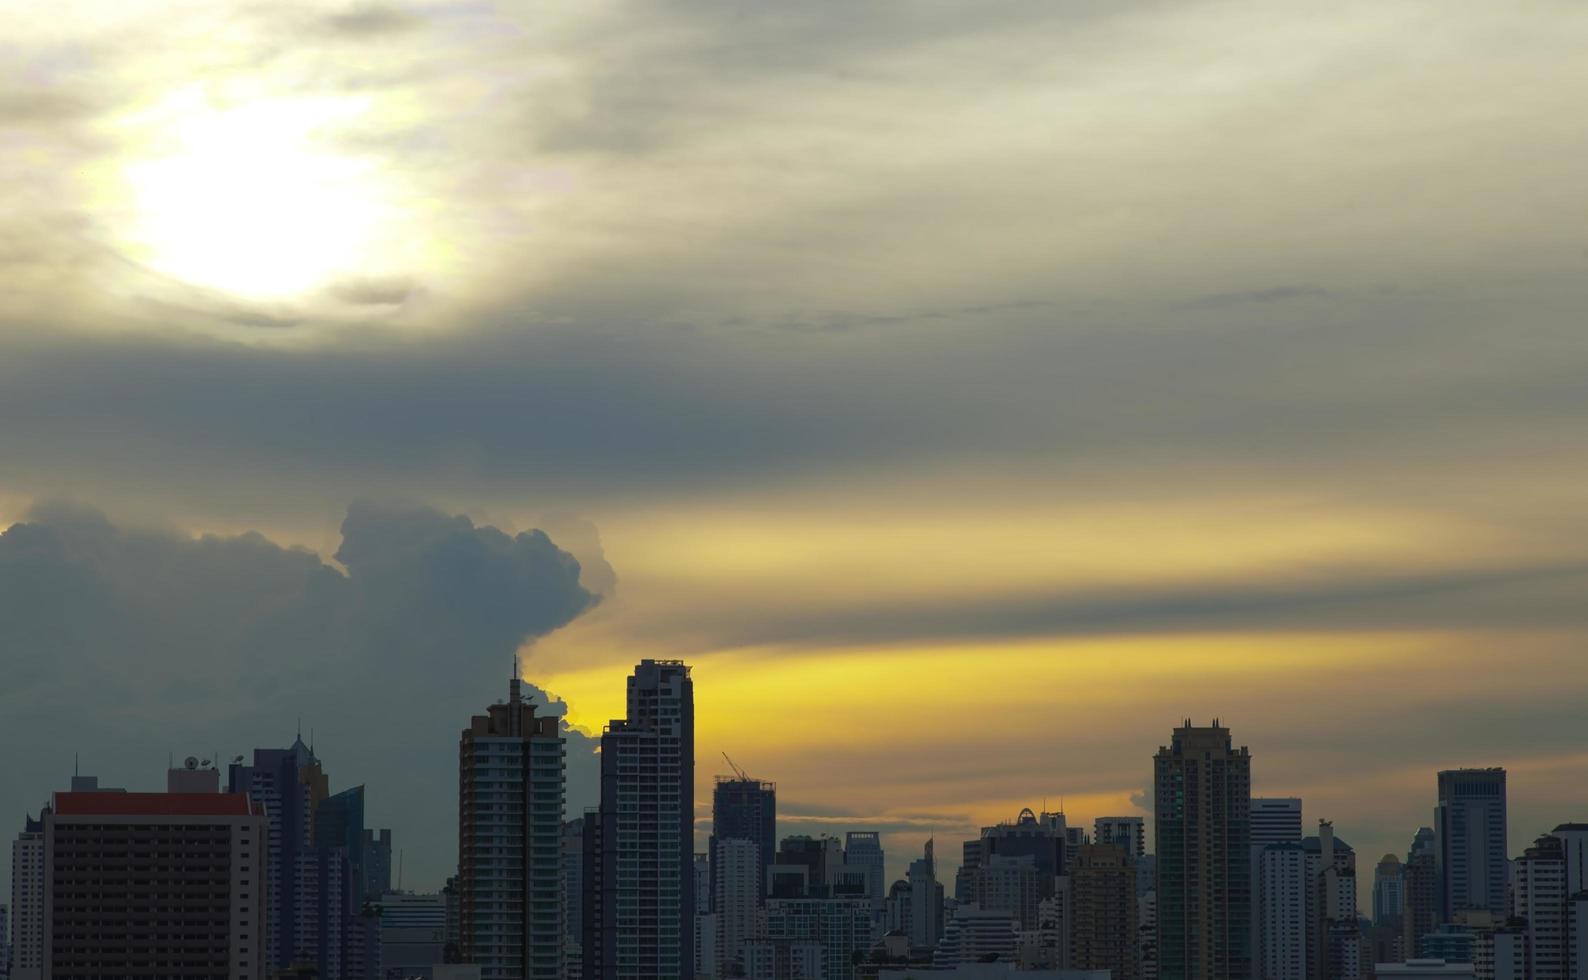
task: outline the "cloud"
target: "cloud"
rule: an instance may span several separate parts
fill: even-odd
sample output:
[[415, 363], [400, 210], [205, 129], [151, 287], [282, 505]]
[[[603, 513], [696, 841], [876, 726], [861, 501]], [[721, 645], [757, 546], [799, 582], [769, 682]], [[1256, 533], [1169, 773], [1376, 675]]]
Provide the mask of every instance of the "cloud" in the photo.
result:
[[1227, 292], [1204, 295], [1184, 304], [1181, 308], [1191, 310], [1213, 310], [1250, 305], [1270, 304], [1303, 299], [1329, 297], [1330, 291], [1321, 287], [1310, 285], [1290, 285], [1245, 291]]
[[[539, 530], [513, 535], [423, 506], [395, 506], [363, 501], [349, 507], [336, 557], [345, 573], [304, 549], [282, 547], [257, 533], [192, 538], [167, 531], [128, 529], [85, 507], [47, 503], [0, 535], [0, 649], [7, 650], [8, 683], [0, 699], [0, 737], [17, 746], [70, 715], [74, 736], [59, 751], [32, 753], [22, 760], [7, 788], [24, 795], [17, 805], [33, 807], [66, 776], [69, 749], [81, 750], [91, 770], [132, 787], [156, 785], [166, 752], [230, 755], [289, 742], [296, 718], [317, 732], [320, 753], [335, 783], [368, 783], [374, 814], [413, 844], [418, 880], [437, 883], [446, 870], [458, 733], [473, 715], [504, 696], [515, 650], [577, 618], [597, 601], [580, 583], [579, 563]], [[569, 732], [572, 804], [593, 802], [593, 742], [577, 732]]]

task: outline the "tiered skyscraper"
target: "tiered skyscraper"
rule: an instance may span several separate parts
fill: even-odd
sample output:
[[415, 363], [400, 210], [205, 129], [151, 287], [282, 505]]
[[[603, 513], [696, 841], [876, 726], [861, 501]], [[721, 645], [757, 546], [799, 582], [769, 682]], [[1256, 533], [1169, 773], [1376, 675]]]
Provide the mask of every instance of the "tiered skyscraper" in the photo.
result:
[[1229, 730], [1218, 725], [1194, 728], [1188, 721], [1155, 756], [1155, 834], [1157, 862], [1158, 976], [1163, 980], [1248, 980], [1252, 975], [1250, 948], [1250, 753], [1245, 747], [1233, 749]]
[[680, 661], [642, 660], [628, 682], [626, 719], [611, 721], [602, 737], [599, 867], [599, 923], [584, 951], [585, 977], [603, 980], [689, 980], [694, 976], [693, 798], [694, 776], [694, 702], [689, 668]]
[[490, 705], [486, 714], [474, 716], [460, 738], [459, 863], [457, 880], [460, 952], [464, 961], [480, 965], [482, 978], [553, 980], [563, 975], [563, 900], [561, 880], [565, 766], [563, 737], [556, 716], [537, 717], [534, 705], [524, 702], [515, 669], [507, 703]]

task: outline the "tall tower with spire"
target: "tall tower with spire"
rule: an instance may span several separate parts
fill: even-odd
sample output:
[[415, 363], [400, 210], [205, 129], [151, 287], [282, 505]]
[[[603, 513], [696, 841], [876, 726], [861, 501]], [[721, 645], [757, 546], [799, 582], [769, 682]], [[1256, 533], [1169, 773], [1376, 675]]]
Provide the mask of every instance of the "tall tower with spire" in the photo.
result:
[[459, 746], [459, 858], [457, 884], [462, 960], [481, 966], [482, 980], [554, 980], [563, 974], [563, 908], [560, 876], [565, 783], [565, 747], [557, 716], [537, 716], [535, 706], [523, 699], [516, 655], [507, 702], [491, 705], [462, 731]]

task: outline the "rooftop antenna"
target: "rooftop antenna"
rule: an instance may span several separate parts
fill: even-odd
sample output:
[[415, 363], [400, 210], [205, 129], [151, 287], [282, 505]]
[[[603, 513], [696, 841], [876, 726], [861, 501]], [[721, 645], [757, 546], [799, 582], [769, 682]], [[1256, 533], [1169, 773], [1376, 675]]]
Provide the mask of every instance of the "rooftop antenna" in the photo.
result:
[[510, 681], [510, 703], [516, 705], [521, 703], [521, 683], [520, 679], [521, 667], [519, 655], [515, 652], [513, 656], [513, 669]]
[[404, 850], [399, 848], [399, 861], [398, 878], [397, 891], [402, 892]]
[[296, 737], [298, 741], [301, 741], [302, 728], [301, 723], [301, 716], [299, 716], [297, 720], [297, 724]]
[[79, 754], [74, 751], [74, 779], [80, 775], [79, 770]]

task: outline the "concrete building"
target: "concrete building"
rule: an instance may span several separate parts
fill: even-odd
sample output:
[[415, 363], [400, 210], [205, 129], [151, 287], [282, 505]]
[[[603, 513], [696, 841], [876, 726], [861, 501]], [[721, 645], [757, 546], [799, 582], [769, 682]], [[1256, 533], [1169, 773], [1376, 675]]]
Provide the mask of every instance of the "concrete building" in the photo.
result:
[[[761, 876], [765, 875], [764, 869], [776, 861], [776, 783], [736, 775], [732, 777], [717, 776], [713, 793], [712, 834], [708, 841], [708, 858], [715, 862], [716, 841], [728, 839], [750, 840], [756, 842]], [[713, 897], [706, 905], [700, 906], [702, 911], [714, 911], [717, 907]]]
[[856, 961], [872, 948], [880, 937], [869, 902], [863, 898], [835, 898], [769, 899], [764, 910], [765, 927], [759, 937], [745, 944], [746, 975], [782, 980], [784, 976], [820, 978], [824, 980], [854, 980]]
[[[585, 817], [581, 816], [565, 821], [562, 828], [561, 844], [563, 922], [563, 974], [566, 980], [583, 980], [583, 960], [585, 869], [584, 853], [585, 835]], [[697, 885], [703, 891], [703, 882]]]
[[686, 980], [694, 974], [695, 907], [693, 881], [694, 767], [694, 703], [689, 668], [680, 661], [660, 661], [643, 659], [627, 682], [627, 718], [612, 721], [603, 733], [601, 747], [600, 862], [599, 879], [591, 884], [600, 891], [598, 928], [594, 931], [596, 949], [586, 945], [585, 977], [607, 980]]
[[1541, 837], [1514, 862], [1514, 879], [1512, 916], [1525, 922], [1526, 969], [1529, 980], [1566, 980], [1568, 959], [1566, 867], [1565, 848], [1558, 837], [1547, 835]]
[[[1250, 841], [1252, 890], [1251, 895], [1251, 909], [1250, 946], [1254, 975], [1269, 960], [1263, 946], [1264, 936], [1260, 921], [1264, 903], [1261, 891], [1262, 879], [1260, 872], [1261, 855], [1265, 848], [1272, 845], [1298, 844], [1302, 838], [1302, 799], [1293, 797], [1270, 797], [1251, 799], [1251, 828]], [[1288, 949], [1282, 956], [1290, 955]]]
[[1126, 849], [1115, 844], [1086, 844], [1076, 849], [1069, 879], [1071, 918], [1068, 966], [1075, 970], [1109, 970], [1115, 980], [1138, 980], [1137, 945], [1137, 907], [1133, 869]]
[[717, 906], [714, 912], [715, 954], [713, 960], [716, 976], [732, 976], [744, 968], [743, 945], [756, 936], [759, 909], [764, 899], [764, 891], [761, 884], [760, 848], [759, 841], [729, 838], [718, 841], [711, 869], [713, 880], [712, 891], [716, 896]]
[[1424, 937], [1433, 932], [1440, 922], [1441, 891], [1439, 887], [1437, 864], [1437, 849], [1432, 828], [1420, 828], [1414, 838], [1403, 870], [1404, 884], [1404, 909], [1402, 925], [1402, 950], [1406, 957], [1418, 957]]
[[1246, 747], [1234, 748], [1227, 727], [1193, 727], [1188, 720], [1155, 756], [1155, 855], [1157, 859], [1158, 975], [1163, 980], [1248, 980], [1251, 976], [1250, 755]]
[[1018, 855], [992, 855], [973, 868], [961, 870], [957, 892], [960, 903], [974, 904], [985, 911], [1008, 913], [1025, 930], [1035, 929], [1039, 903], [1053, 892], [1053, 876], [1040, 873], [1030, 854]]
[[1307, 980], [1309, 967], [1307, 935], [1309, 927], [1308, 915], [1311, 884], [1306, 851], [1299, 842], [1269, 845], [1259, 851], [1257, 874], [1260, 883], [1258, 912], [1261, 958], [1259, 976], [1266, 980]]
[[1436, 810], [1437, 870], [1441, 884], [1441, 921], [1450, 922], [1461, 911], [1480, 910], [1502, 916], [1506, 914], [1507, 864], [1507, 808], [1505, 772], [1504, 768], [1447, 770], [1438, 773], [1438, 801]]
[[924, 845], [923, 856], [909, 864], [906, 877], [909, 893], [909, 922], [906, 931], [913, 947], [931, 949], [938, 945], [944, 929], [944, 888], [936, 877], [934, 841], [930, 838]]
[[382, 975], [388, 978], [432, 978], [435, 965], [445, 962], [446, 912], [444, 897], [440, 893], [426, 894], [397, 893], [387, 892], [378, 900]]
[[1389, 925], [1398, 925], [1403, 915], [1405, 906], [1405, 885], [1404, 864], [1395, 854], [1386, 854], [1375, 867], [1374, 886], [1372, 900], [1373, 922], [1376, 926]]
[[43, 819], [24, 818], [24, 827], [12, 844], [11, 931], [11, 959], [12, 977], [16, 980], [35, 980], [42, 975], [45, 963], [44, 926], [45, 913], [44, 846]]
[[265, 821], [262, 809], [242, 793], [219, 793], [219, 774], [208, 769], [207, 792], [132, 793], [92, 791], [55, 793], [52, 807], [44, 815], [44, 977], [62, 980], [134, 976], [230, 978], [234, 980], [262, 980], [264, 973], [264, 879]]
[[457, 893], [459, 908], [459, 942], [462, 961], [480, 966], [483, 980], [556, 979], [563, 975], [564, 920], [561, 876], [565, 775], [565, 745], [556, 716], [537, 716], [535, 706], [524, 701], [515, 669], [507, 702], [490, 705], [484, 714], [474, 716], [459, 739], [459, 820]]
[[1264, 797], [1251, 799], [1250, 820], [1250, 841], [1255, 846], [1282, 843], [1297, 843], [1303, 838], [1303, 800], [1293, 797]]
[[1112, 844], [1124, 848], [1128, 857], [1133, 860], [1140, 858], [1146, 854], [1145, 819], [1139, 816], [1113, 816], [1095, 818], [1094, 823], [1092, 842], [1100, 844]]
[[952, 967], [989, 961], [995, 959], [1014, 964], [1018, 959], [1021, 942], [1019, 925], [1008, 912], [982, 909], [973, 903], [961, 903], [945, 924], [943, 936], [933, 956], [933, 965]]

